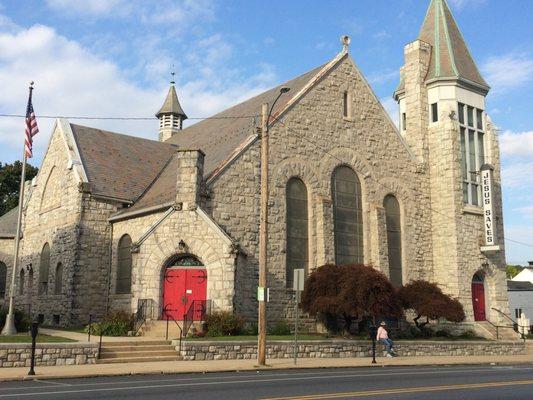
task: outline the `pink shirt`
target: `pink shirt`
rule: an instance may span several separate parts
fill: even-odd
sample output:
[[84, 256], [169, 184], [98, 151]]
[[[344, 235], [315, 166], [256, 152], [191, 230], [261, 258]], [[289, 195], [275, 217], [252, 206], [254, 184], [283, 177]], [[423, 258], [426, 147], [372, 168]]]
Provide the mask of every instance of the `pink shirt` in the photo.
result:
[[380, 326], [377, 331], [377, 335], [376, 339], [379, 341], [381, 339], [388, 339], [388, 334], [385, 328], [381, 326]]

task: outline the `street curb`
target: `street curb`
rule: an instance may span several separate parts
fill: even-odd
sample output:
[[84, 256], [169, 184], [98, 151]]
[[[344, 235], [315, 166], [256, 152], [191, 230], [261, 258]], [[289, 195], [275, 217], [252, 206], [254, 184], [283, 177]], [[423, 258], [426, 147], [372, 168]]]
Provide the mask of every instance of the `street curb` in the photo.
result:
[[129, 372], [103, 373], [86, 373], [63, 375], [59, 374], [39, 375], [37, 366], [36, 376], [21, 376], [4, 378], [0, 378], [0, 382], [64, 379], [69, 379], [130, 376], [146, 375], [197, 374], [203, 374], [227, 372], [262, 371], [279, 371], [293, 369], [305, 370], [316, 369], [370, 368], [386, 368], [409, 367], [435, 367], [468, 366], [479, 365], [494, 366], [517, 365], [533, 365], [532, 361], [519, 361], [473, 362], [470, 363], [463, 361], [455, 363], [451, 362], [432, 362], [425, 364], [408, 363], [394, 364], [377, 364], [359, 365], [321, 366], [299, 365], [284, 366], [268, 365], [261, 367], [256, 366], [240, 368], [223, 368], [204, 371], [198, 370], [188, 371], [168, 369]]

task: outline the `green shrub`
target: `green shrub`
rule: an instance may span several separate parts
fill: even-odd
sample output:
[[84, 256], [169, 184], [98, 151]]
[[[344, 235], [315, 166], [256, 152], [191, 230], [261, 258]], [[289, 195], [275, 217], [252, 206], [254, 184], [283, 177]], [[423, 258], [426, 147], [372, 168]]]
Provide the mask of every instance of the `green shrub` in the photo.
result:
[[221, 336], [234, 336], [242, 333], [244, 325], [244, 318], [227, 311], [218, 311], [206, 316], [205, 322], [206, 328], [206, 336], [212, 337]]
[[242, 334], [245, 335], [253, 336], [258, 335], [258, 327], [256, 323], [251, 323], [244, 327], [242, 331]]
[[97, 335], [103, 334], [105, 336], [123, 336], [133, 329], [133, 320], [131, 315], [123, 311], [118, 311], [106, 315], [101, 322], [96, 322], [86, 326], [84, 330], [88, 332], [90, 326], [92, 334]]
[[268, 329], [268, 334], [271, 335], [282, 336], [291, 334], [291, 330], [289, 326], [285, 321], [281, 321], [272, 327]]
[[[19, 332], [27, 332], [30, 326], [30, 322], [28, 317], [23, 311], [19, 310], [15, 310], [14, 313], [16, 330]], [[3, 327], [5, 325], [6, 317], [8, 313], [8, 309], [0, 309], [0, 327]]]

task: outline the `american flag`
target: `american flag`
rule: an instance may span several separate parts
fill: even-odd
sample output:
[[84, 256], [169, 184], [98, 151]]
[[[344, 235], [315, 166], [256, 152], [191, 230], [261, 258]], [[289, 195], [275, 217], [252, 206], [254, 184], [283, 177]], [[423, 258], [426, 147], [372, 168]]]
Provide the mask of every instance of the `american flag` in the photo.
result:
[[27, 158], [31, 158], [33, 154], [32, 152], [33, 138], [39, 131], [32, 103], [32, 92], [33, 88], [30, 86], [30, 91], [27, 108], [26, 114], [25, 125], [26, 125], [25, 132], [25, 153]]

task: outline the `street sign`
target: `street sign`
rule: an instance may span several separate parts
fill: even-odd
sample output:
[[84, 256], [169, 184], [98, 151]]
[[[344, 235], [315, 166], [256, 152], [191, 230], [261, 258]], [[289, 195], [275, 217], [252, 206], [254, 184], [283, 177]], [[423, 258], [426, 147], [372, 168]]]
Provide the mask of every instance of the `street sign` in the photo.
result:
[[304, 289], [305, 274], [305, 270], [303, 269], [296, 269], [294, 270], [293, 281], [293, 290], [298, 291], [303, 291]]
[[265, 288], [260, 286], [258, 286], [257, 291], [257, 295], [258, 301], [265, 301]]

